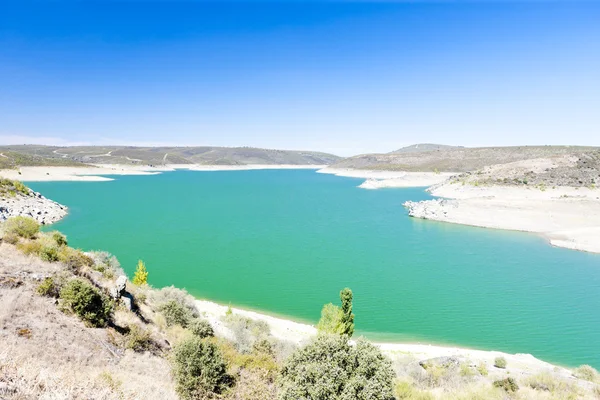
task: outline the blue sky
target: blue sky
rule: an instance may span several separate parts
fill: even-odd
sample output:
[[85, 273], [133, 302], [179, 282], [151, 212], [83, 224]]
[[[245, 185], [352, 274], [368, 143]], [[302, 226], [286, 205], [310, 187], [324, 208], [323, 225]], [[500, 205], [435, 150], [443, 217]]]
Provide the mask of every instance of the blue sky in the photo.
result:
[[343, 155], [390, 151], [411, 143], [430, 142], [471, 146], [492, 145], [557, 144], [600, 145], [600, 1], [572, 1], [368, 2], [204, 2], [182, 1], [33, 2], [0, 0], [0, 143], [83, 144], [212, 145], [321, 150]]

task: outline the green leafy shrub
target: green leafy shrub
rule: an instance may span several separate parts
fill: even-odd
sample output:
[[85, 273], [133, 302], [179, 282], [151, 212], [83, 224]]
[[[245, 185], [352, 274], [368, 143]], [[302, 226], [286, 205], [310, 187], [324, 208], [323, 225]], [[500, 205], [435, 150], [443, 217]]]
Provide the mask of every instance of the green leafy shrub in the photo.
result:
[[40, 250], [39, 255], [42, 260], [50, 262], [54, 262], [59, 261], [59, 255], [58, 250], [56, 247], [50, 246], [43, 246]]
[[194, 318], [191, 322], [188, 327], [192, 333], [196, 336], [200, 338], [205, 338], [214, 336], [214, 331], [212, 327], [208, 321], [198, 318]]
[[92, 261], [91, 267], [95, 270], [100, 272], [107, 278], [111, 279], [117, 276], [125, 275], [117, 258], [113, 255], [107, 252], [103, 251], [93, 251], [88, 253], [90, 258]]
[[4, 229], [5, 233], [10, 234], [14, 234], [20, 237], [27, 239], [31, 239], [35, 238], [39, 231], [40, 226], [38, 222], [32, 218], [23, 216], [18, 216], [16, 217], [12, 217], [6, 220], [4, 224]]
[[60, 288], [52, 277], [48, 277], [43, 280], [36, 288], [37, 293], [43, 296], [57, 298], [59, 297]]
[[496, 357], [494, 361], [494, 366], [498, 368], [505, 369], [507, 365], [506, 359], [503, 357]]
[[215, 344], [201, 339], [197, 337], [193, 337], [185, 340], [175, 347], [172, 354], [172, 374], [176, 384], [176, 391], [184, 400], [208, 399], [223, 392], [233, 385], [233, 378], [227, 374], [227, 367], [221, 353]]
[[495, 387], [504, 389], [507, 393], [513, 393], [519, 390], [519, 387], [516, 382], [512, 377], [508, 377], [506, 378], [501, 380], [497, 380], [493, 382], [493, 386]]
[[55, 242], [57, 246], [61, 247], [63, 246], [67, 246], [68, 244], [66, 236], [57, 231], [56, 231], [52, 233], [52, 237]]
[[72, 312], [80, 317], [88, 326], [99, 327], [104, 327], [111, 318], [114, 306], [111, 300], [90, 284], [80, 279], [73, 279], [66, 284], [60, 291], [59, 295], [61, 303], [61, 309]]
[[588, 381], [593, 382], [597, 381], [598, 377], [598, 371], [592, 367], [588, 365], [581, 365], [573, 371], [573, 376], [577, 377], [575, 378], [583, 379]]
[[189, 309], [179, 303], [175, 300], [171, 300], [161, 305], [158, 309], [160, 313], [161, 312], [165, 318], [167, 326], [179, 325], [185, 328], [192, 321], [193, 316]]
[[268, 338], [270, 334], [270, 329], [267, 323], [261, 320], [255, 320], [235, 314], [228, 314], [223, 320], [225, 323], [231, 330], [234, 336], [234, 342], [237, 350], [243, 353], [247, 353], [251, 352], [255, 342], [259, 340]]
[[349, 345], [345, 336], [329, 335], [320, 335], [307, 346], [297, 351], [288, 358], [280, 373], [279, 382], [280, 389], [279, 400], [306, 399], [351, 400], [388, 400], [393, 398], [392, 386], [395, 375], [389, 360], [383, 356], [380, 350], [371, 344], [362, 340], [358, 340], [355, 346]]

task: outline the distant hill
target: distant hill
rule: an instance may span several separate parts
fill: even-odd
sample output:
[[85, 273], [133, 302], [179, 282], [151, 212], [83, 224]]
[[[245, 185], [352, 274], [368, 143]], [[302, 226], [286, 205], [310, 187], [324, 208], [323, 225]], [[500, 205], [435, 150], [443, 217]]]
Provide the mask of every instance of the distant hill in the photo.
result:
[[278, 150], [243, 147], [137, 147], [115, 146], [74, 146], [66, 147], [31, 145], [17, 145], [15, 146], [0, 146], [0, 166], [3, 161], [7, 166], [52, 165], [111, 164], [129, 164], [152, 165], [177, 164], [201, 164], [234, 165], [264, 164], [273, 165], [283, 164], [298, 165], [328, 165], [340, 160], [338, 156], [321, 152]]
[[355, 156], [344, 159], [330, 166], [332, 168], [345, 168], [381, 170], [416, 171], [464, 172], [477, 170], [486, 166], [497, 164], [502, 164], [536, 158], [548, 158], [566, 155], [578, 155], [600, 149], [596, 147], [570, 146], [528, 146], [468, 148], [448, 146], [450, 148], [441, 148], [436, 150], [420, 151], [400, 151], [384, 154], [368, 154]]
[[432, 151], [437, 151], [457, 149], [464, 148], [463, 146], [456, 146], [437, 144], [421, 143], [423, 144], [416, 144], [409, 146], [404, 147], [394, 151], [389, 154], [412, 153], [416, 153]]

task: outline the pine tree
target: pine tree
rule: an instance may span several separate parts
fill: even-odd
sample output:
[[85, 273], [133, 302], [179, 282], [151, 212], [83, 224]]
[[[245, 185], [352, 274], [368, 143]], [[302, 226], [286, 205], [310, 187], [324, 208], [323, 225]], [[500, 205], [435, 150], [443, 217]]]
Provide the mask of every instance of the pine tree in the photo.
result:
[[142, 260], [139, 260], [137, 265], [137, 269], [136, 270], [132, 281], [134, 284], [139, 286], [147, 284], [148, 272], [144, 263]]

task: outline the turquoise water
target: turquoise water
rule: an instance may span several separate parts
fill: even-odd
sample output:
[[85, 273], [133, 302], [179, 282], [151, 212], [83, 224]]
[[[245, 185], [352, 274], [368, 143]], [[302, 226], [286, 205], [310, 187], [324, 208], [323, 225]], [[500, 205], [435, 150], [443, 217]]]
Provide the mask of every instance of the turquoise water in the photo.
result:
[[347, 285], [354, 291], [357, 331], [373, 339], [453, 344], [477, 348], [530, 353], [545, 360], [572, 366], [587, 363], [600, 368], [600, 311], [600, 256], [551, 247], [542, 238], [530, 234], [468, 227], [409, 218], [401, 205], [404, 201], [430, 198], [421, 188], [365, 190], [356, 187], [362, 180], [337, 177], [304, 170], [266, 170], [260, 171], [208, 172], [177, 171], [153, 176], [123, 176], [109, 182], [63, 182], [31, 183], [32, 188], [70, 207], [69, 217], [54, 226], [68, 235], [70, 244], [87, 250], [102, 249], [115, 253], [130, 275], [141, 257], [148, 265], [151, 285], [184, 287], [198, 297], [292, 317], [301, 321], [317, 322], [322, 304], [336, 301], [339, 290]]

